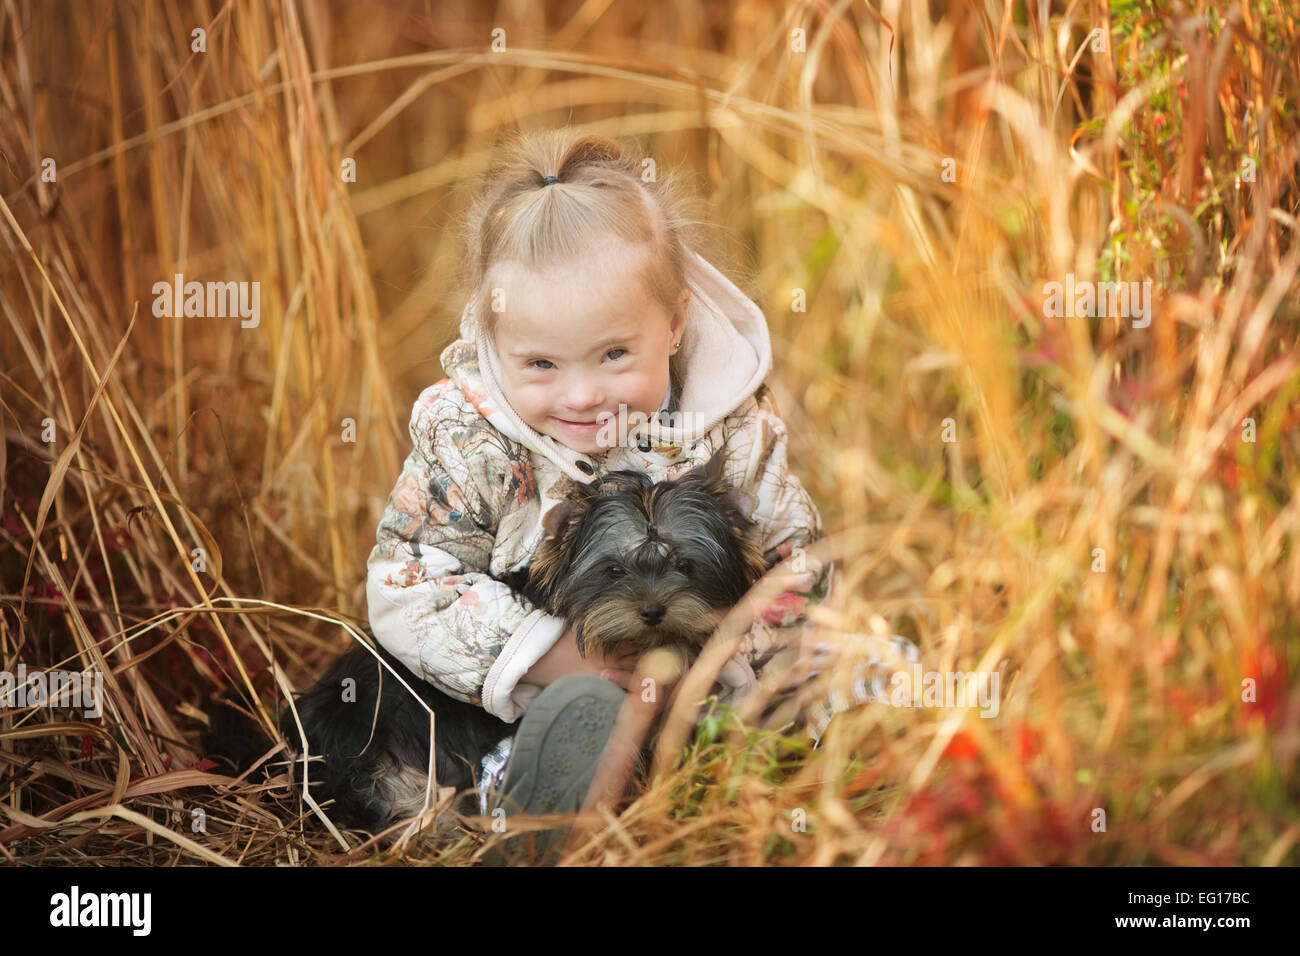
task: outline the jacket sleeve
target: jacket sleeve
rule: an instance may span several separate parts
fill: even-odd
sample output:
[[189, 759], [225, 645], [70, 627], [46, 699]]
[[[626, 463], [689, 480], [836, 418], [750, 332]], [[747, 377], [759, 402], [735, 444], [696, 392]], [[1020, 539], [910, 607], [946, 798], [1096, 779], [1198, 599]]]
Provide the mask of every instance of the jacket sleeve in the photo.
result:
[[417, 674], [446, 694], [479, 706], [505, 721], [516, 721], [540, 688], [519, 683], [522, 676], [553, 645], [565, 628], [563, 619], [548, 615], [487, 573], [505, 496], [503, 475], [510, 472], [500, 438], [486, 433], [492, 426], [451, 394], [446, 379], [421, 393], [409, 422], [413, 447], [384, 509], [367, 565], [367, 597], [370, 626], [379, 643]]
[[731, 440], [737, 444], [738, 457], [733, 462], [738, 485], [756, 497], [757, 503], [751, 517], [759, 527], [760, 545], [769, 569], [791, 557], [794, 571], [803, 578], [796, 588], [781, 592], [759, 609], [741, 648], [741, 654], [756, 673], [783, 647], [798, 636], [809, 609], [829, 597], [834, 567], [802, 552], [825, 535], [819, 511], [789, 465], [787, 457], [788, 430], [780, 418], [771, 391], [764, 385], [757, 393], [752, 420], [746, 420]]

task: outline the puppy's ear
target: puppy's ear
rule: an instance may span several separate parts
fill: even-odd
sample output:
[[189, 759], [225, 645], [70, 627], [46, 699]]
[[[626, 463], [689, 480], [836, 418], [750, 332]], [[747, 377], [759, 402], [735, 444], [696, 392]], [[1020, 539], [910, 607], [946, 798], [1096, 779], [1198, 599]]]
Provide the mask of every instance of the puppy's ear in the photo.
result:
[[553, 613], [553, 600], [556, 586], [561, 577], [567, 563], [564, 545], [566, 534], [575, 516], [576, 505], [572, 500], [566, 499], [558, 503], [543, 515], [541, 522], [546, 534], [528, 568], [529, 580], [536, 589], [536, 595], [541, 606], [549, 613]]
[[757, 499], [747, 492], [733, 488], [719, 495], [718, 500], [727, 513], [733, 527], [738, 531], [743, 532], [747, 530], [753, 522], [751, 516], [757, 505]]
[[561, 538], [565, 529], [568, 525], [575, 506], [571, 500], [565, 500], [560, 502], [545, 513], [542, 519], [542, 525], [551, 538]]
[[723, 467], [726, 457], [724, 445], [715, 451], [707, 461], [695, 467], [686, 473], [686, 477], [698, 478], [710, 483], [722, 481]]

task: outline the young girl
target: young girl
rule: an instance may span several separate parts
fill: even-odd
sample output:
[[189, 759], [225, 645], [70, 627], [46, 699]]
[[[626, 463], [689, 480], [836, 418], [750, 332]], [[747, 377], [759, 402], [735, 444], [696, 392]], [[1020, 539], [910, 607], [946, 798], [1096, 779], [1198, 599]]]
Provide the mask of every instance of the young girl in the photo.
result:
[[[642, 159], [610, 139], [564, 131], [518, 136], [472, 206], [467, 223], [469, 300], [460, 319], [460, 336], [440, 356], [447, 377], [422, 391], [409, 420], [414, 446], [383, 513], [368, 564], [368, 615], [376, 638], [410, 669], [447, 694], [474, 703], [507, 722], [521, 721], [503, 787], [525, 810], [577, 809], [625, 690], [637, 661], [629, 653], [583, 659], [577, 652], [573, 627], [528, 603], [492, 576], [527, 567], [544, 536], [542, 516], [576, 486], [615, 469], [636, 469], [658, 480], [674, 479], [725, 448], [723, 479], [755, 496], [760, 543], [769, 567], [822, 536], [821, 518], [786, 461], [787, 432], [764, 380], [772, 366], [766, 321], [755, 304], [691, 247], [691, 204], [671, 176], [644, 182]], [[765, 610], [722, 675], [724, 700], [749, 690], [780, 647], [779, 631], [798, 625], [809, 603], [826, 598], [831, 570], [808, 558], [809, 571]], [[650, 419], [647, 439], [627, 447], [611, 440], [600, 419], [621, 412]]]

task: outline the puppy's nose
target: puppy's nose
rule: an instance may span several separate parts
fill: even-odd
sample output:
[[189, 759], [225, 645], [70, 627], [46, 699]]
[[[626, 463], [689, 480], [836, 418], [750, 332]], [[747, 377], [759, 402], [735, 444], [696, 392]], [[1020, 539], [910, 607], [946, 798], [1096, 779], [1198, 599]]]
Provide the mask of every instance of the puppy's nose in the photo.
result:
[[665, 612], [664, 606], [656, 602], [644, 606], [640, 609], [639, 614], [640, 619], [646, 624], [652, 626], [659, 624], [662, 620]]

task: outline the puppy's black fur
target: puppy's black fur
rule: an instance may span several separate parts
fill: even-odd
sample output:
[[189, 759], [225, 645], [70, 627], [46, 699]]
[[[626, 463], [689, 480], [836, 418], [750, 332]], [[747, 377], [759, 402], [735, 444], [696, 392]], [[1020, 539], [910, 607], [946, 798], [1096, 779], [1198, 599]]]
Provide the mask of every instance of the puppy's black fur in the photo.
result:
[[[339, 658], [317, 684], [295, 702], [312, 754], [322, 756], [325, 764], [309, 761], [309, 786], [316, 801], [335, 800], [331, 815], [348, 825], [376, 832], [390, 824], [395, 813], [415, 814], [423, 804], [426, 772], [429, 761], [429, 714], [376, 658], [376, 654], [404, 680], [434, 714], [434, 764], [438, 787], [452, 786], [459, 792], [474, 787], [478, 763], [513, 727], [482, 708], [445, 694], [410, 672], [399, 660], [375, 642], [375, 653], [356, 645]], [[300, 737], [291, 710], [281, 716], [281, 733], [292, 746]], [[355, 702], [343, 701], [344, 680], [355, 680]]]

